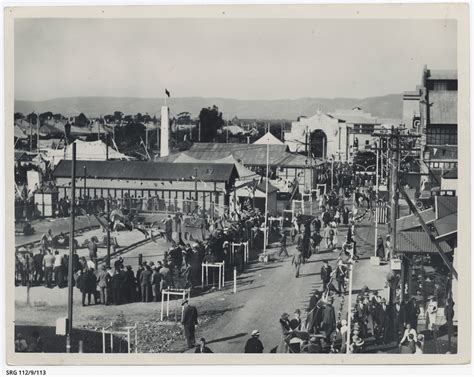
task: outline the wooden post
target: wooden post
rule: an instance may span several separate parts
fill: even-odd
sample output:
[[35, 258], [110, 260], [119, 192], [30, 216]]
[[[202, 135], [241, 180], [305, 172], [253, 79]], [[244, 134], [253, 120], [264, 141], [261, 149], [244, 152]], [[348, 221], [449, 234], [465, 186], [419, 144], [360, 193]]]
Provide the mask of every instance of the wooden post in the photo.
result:
[[234, 267], [233, 272], [233, 283], [234, 281], [233, 291], [234, 295], [236, 293], [237, 283], [237, 274], [236, 267]]
[[138, 353], [138, 325], [136, 322], [135, 327], [135, 353]]
[[169, 316], [169, 306], [170, 294], [168, 290], [167, 290], [166, 294], [167, 292], [167, 319]]
[[162, 290], [161, 297], [161, 313], [160, 320], [163, 321], [163, 317], [164, 305], [164, 293]]
[[129, 354], [131, 350], [130, 339], [130, 328], [127, 329], [127, 334], [128, 348], [128, 352]]
[[204, 265], [201, 265], [201, 284], [203, 290], [204, 288]]
[[83, 353], [83, 340], [79, 340], [79, 348], [78, 352], [81, 353]]
[[223, 261], [222, 268], [222, 287], [224, 287], [225, 283], [225, 261]]
[[105, 329], [103, 326], [102, 331], [102, 335], [103, 349], [103, 353], [107, 352], [106, 351], [105, 344], [106, 340], [105, 335]]

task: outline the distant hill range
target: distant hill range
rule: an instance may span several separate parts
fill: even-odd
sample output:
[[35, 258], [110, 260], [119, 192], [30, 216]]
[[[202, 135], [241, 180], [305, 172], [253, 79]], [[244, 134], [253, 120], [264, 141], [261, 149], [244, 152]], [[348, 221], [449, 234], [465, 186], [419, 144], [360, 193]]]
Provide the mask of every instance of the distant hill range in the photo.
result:
[[[242, 100], [226, 98], [213, 98], [193, 97], [171, 98], [167, 100], [172, 115], [187, 111], [191, 113], [196, 118], [203, 107], [218, 106], [225, 119], [231, 119], [235, 116], [241, 119], [277, 119], [294, 120], [300, 116], [313, 116], [318, 109], [324, 112], [329, 112], [339, 109], [350, 109], [357, 106], [377, 117], [401, 119], [402, 115], [402, 94], [390, 94], [388, 95], [361, 99], [347, 98], [335, 98], [331, 99], [315, 98], [282, 99], [272, 100]], [[25, 113], [50, 111], [68, 116], [78, 115], [81, 111], [88, 117], [96, 117], [103, 115], [111, 114], [115, 111], [120, 111], [126, 114], [146, 113], [160, 117], [160, 108], [164, 103], [164, 99], [154, 98], [114, 97], [70, 97], [66, 98], [57, 98], [44, 101], [33, 101], [15, 100], [15, 112]]]

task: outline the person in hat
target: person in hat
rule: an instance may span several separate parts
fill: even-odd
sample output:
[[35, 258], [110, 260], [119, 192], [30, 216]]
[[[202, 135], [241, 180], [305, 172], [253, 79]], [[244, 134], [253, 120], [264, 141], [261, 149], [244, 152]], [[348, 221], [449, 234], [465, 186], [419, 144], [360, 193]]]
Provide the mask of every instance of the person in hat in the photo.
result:
[[323, 265], [321, 268], [320, 275], [323, 287], [323, 291], [326, 291], [328, 284], [331, 279], [332, 268], [329, 265], [327, 260], [325, 260], [323, 261]]
[[334, 299], [333, 297], [329, 297], [327, 302], [322, 310], [322, 318], [320, 327], [321, 329], [324, 333], [327, 339], [328, 338], [329, 338], [333, 331], [335, 330], [336, 326], [336, 321], [335, 310], [333, 306]]
[[289, 257], [289, 255], [287, 249], [287, 239], [286, 235], [284, 231], [281, 231], [280, 236], [280, 251], [278, 255], [278, 256]]
[[416, 331], [417, 329], [418, 322], [418, 318], [420, 314], [420, 309], [416, 301], [416, 297], [411, 297], [405, 305], [405, 321], [410, 323], [412, 328]]
[[195, 352], [196, 353], [213, 353], [213, 351], [209, 348], [206, 346], [206, 342], [205, 338], [201, 337], [200, 340], [200, 344], [196, 347]]
[[434, 326], [436, 323], [436, 319], [438, 308], [438, 306], [437, 301], [435, 296], [430, 296], [429, 295], [428, 300], [426, 307], [426, 321], [427, 329], [431, 331], [433, 331]]
[[300, 268], [301, 264], [303, 261], [303, 256], [300, 245], [295, 248], [295, 252], [292, 259], [292, 265], [294, 265], [296, 270], [295, 277], [298, 278], [299, 276]]
[[413, 340], [417, 338], [417, 332], [411, 327], [410, 323], [406, 323], [405, 330], [402, 338], [399, 343], [400, 348], [401, 347], [410, 345], [409, 344], [411, 338]]
[[302, 325], [301, 316], [301, 311], [298, 309], [296, 309], [294, 313], [295, 316], [294, 317], [290, 322], [290, 326], [292, 330], [297, 330], [297, 331], [301, 330], [301, 323]]
[[386, 344], [389, 342], [389, 338], [390, 316], [389, 309], [386, 303], [386, 299], [382, 298], [380, 303], [375, 308], [375, 313], [374, 317], [375, 325], [375, 336], [377, 344]]
[[244, 353], [263, 353], [264, 347], [262, 343], [259, 338], [260, 334], [259, 330], [256, 329], [252, 331], [251, 336], [247, 341], [245, 345], [245, 348]]
[[302, 347], [301, 349], [301, 353], [322, 353], [321, 340], [324, 336], [317, 334], [319, 335], [313, 335], [309, 338], [309, 342]]
[[97, 286], [99, 291], [101, 305], [108, 305], [108, 294], [107, 290], [108, 284], [108, 278], [109, 276], [106, 271], [106, 266], [105, 264], [101, 266], [101, 268], [97, 270], [96, 275]]
[[384, 244], [382, 236], [379, 235], [377, 239], [376, 256], [380, 258], [380, 260], [384, 260], [385, 258], [385, 251]]
[[354, 334], [351, 339], [352, 341], [350, 345], [350, 353], [362, 353], [362, 348], [364, 344], [364, 340], [363, 339], [359, 337], [359, 335], [354, 332]]
[[195, 327], [198, 323], [198, 315], [197, 308], [189, 304], [189, 300], [186, 299], [182, 302], [182, 306], [184, 306], [183, 314], [181, 323], [182, 323], [185, 336], [188, 348], [191, 348], [195, 346]]

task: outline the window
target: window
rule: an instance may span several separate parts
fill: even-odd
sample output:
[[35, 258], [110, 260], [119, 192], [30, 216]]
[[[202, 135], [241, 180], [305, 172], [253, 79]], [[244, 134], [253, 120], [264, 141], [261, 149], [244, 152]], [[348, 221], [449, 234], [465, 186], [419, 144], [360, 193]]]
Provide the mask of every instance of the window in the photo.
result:
[[457, 145], [458, 142], [457, 137], [457, 125], [429, 125], [427, 128], [427, 145]]

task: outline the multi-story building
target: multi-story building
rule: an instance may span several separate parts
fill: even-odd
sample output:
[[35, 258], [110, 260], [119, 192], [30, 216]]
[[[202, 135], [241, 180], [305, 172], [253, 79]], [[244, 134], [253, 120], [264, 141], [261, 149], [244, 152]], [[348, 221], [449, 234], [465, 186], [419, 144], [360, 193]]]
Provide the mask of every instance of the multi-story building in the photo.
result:
[[400, 120], [381, 119], [376, 117], [369, 113], [364, 112], [361, 108], [357, 107], [351, 109], [339, 110], [329, 113], [324, 113], [319, 111], [312, 117], [301, 117], [296, 121], [292, 122], [291, 132], [285, 132], [285, 142], [289, 147], [292, 152], [305, 152], [308, 144], [313, 155], [317, 158], [328, 158], [333, 157], [337, 160], [344, 161], [352, 161], [355, 156], [360, 152], [370, 151], [376, 139], [372, 134], [384, 127], [391, 127], [391, 125], [399, 126]]
[[421, 93], [419, 102], [420, 108], [420, 117], [421, 145], [423, 163], [421, 167], [421, 188], [428, 188], [428, 186], [439, 186], [441, 181], [441, 176], [449, 170], [457, 168], [458, 157], [457, 97], [457, 70], [430, 70], [425, 67], [423, 72]]

